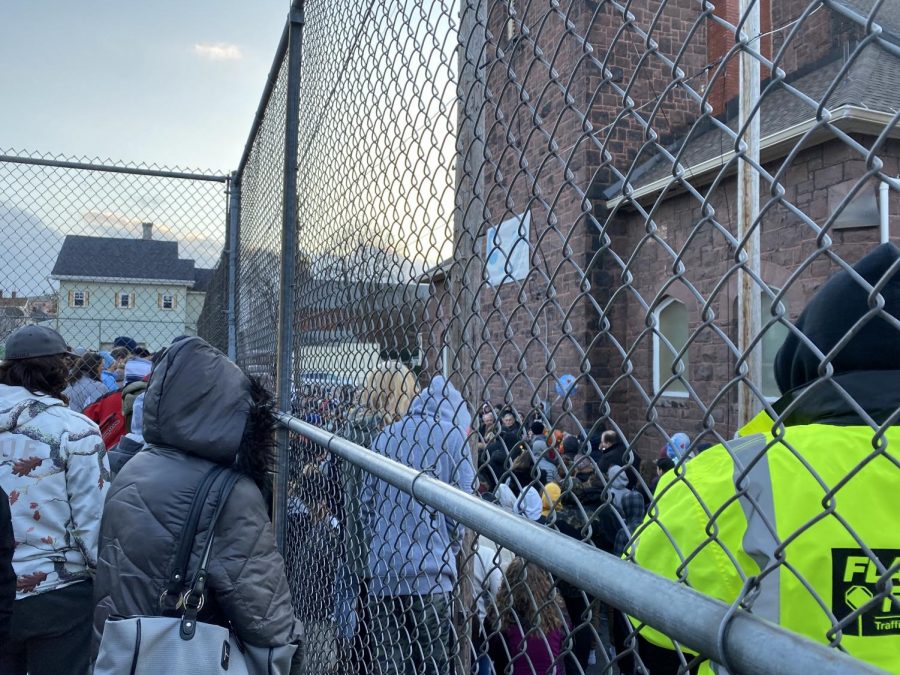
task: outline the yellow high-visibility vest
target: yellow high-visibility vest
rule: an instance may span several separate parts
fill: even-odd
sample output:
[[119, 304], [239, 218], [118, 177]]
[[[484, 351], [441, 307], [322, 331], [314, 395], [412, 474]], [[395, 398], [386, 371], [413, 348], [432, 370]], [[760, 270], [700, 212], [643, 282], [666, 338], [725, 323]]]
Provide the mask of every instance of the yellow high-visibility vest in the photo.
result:
[[[663, 477], [656, 490], [656, 499], [636, 536], [633, 554], [638, 565], [730, 604], [738, 597], [748, 576], [761, 576], [759, 592], [750, 606], [753, 613], [824, 644], [839, 642], [850, 655], [890, 671], [900, 672], [900, 571], [894, 570], [892, 595], [885, 592], [886, 571], [900, 561], [900, 426], [886, 431], [887, 449], [881, 454], [874, 449], [875, 432], [870, 427], [815, 424], [786, 427], [783, 441], [772, 439], [770, 418], [753, 420], [742, 433], [762, 431], [710, 449]], [[672, 642], [659, 632], [644, 626], [640, 634], [656, 645], [673, 648]], [[834, 626], [862, 607], [863, 611], [836, 631]], [[864, 547], [880, 561], [881, 567], [870, 557]]]

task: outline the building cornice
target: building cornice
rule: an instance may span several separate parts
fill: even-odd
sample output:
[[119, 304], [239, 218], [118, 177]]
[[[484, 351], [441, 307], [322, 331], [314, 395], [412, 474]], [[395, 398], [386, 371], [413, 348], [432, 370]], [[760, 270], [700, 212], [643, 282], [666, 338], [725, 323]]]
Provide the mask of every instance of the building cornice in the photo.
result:
[[142, 279], [119, 277], [101, 277], [103, 278], [69, 275], [51, 275], [51, 278], [58, 281], [67, 281], [84, 282], [98, 284], [108, 283], [113, 284], [149, 285], [156, 286], [163, 285], [174, 286], [184, 286], [189, 287], [194, 285], [195, 281], [191, 280]]
[[[803, 151], [837, 138], [820, 120], [811, 119], [789, 127], [761, 139], [760, 148], [760, 162], [765, 163], [787, 156], [796, 146], [797, 140], [803, 138]], [[861, 133], [879, 136], [892, 124], [894, 118], [892, 114], [845, 104], [830, 112], [829, 123], [847, 133]], [[736, 153], [732, 150], [687, 168], [680, 174], [681, 178], [691, 181], [694, 187], [699, 187], [715, 179], [720, 169], [736, 158]], [[627, 208], [629, 202], [649, 203], [658, 194], [671, 185], [676, 177], [669, 175], [637, 188], [604, 203], [609, 211], [622, 207]], [[892, 127], [888, 135], [892, 137], [900, 137], [900, 128]], [[670, 190], [667, 197], [682, 193], [682, 189]], [[729, 175], [736, 172], [736, 163], [726, 171]]]

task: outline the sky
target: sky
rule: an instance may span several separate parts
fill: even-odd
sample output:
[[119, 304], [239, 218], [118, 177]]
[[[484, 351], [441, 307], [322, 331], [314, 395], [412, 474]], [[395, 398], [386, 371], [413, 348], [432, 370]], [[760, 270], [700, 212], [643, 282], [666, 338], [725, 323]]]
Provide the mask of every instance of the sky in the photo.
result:
[[[78, 0], [0, 0], [0, 152], [159, 166], [226, 173], [237, 168], [290, 6], [290, 0]], [[396, 255], [412, 262], [401, 271], [405, 277], [446, 257], [454, 215], [456, 2], [408, 0], [367, 8], [362, 4], [322, 3], [309, 6], [304, 44], [304, 103], [301, 107], [301, 221], [304, 251], [330, 259], [380, 248], [391, 253], [382, 265], [393, 268]], [[179, 241], [181, 253], [205, 267], [215, 265], [224, 244], [225, 195], [222, 185], [0, 163], [0, 241], [16, 241], [19, 255], [0, 256], [0, 288], [33, 294], [52, 290], [51, 272], [64, 236], [80, 235], [128, 238], [141, 236], [141, 222], [154, 222], [154, 238]], [[242, 230], [254, 246], [279, 247], [269, 216], [249, 220]]]
[[1, 0], [0, 5], [0, 147], [0, 151], [14, 150], [228, 171], [236, 168], [280, 37], [290, 0], [80, 0], [73, 2], [42, 0]]

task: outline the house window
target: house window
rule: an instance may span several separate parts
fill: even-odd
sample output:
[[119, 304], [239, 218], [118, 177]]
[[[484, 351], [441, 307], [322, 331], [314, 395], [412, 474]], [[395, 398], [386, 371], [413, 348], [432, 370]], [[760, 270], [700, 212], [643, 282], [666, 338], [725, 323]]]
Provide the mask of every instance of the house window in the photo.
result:
[[[780, 397], [780, 392], [775, 379], [775, 356], [789, 333], [789, 329], [783, 323], [775, 323], [766, 328], [767, 323], [773, 319], [772, 307], [773, 303], [768, 293], [761, 292], [760, 304], [761, 310], [761, 326], [764, 332], [761, 342], [762, 392], [770, 401]], [[769, 287], [772, 295], [777, 295], [781, 289]], [[785, 306], [784, 314], [787, 318], [787, 310]], [[782, 306], [786, 305], [783, 300]]]
[[175, 308], [176, 301], [174, 294], [164, 293], [160, 293], [158, 297], [158, 303], [160, 308], [166, 310], [171, 310]]
[[87, 307], [89, 300], [89, 293], [86, 291], [73, 291], [69, 293], [69, 307]]
[[[655, 311], [656, 327], [653, 338], [653, 387], [655, 393], [662, 391], [665, 396], [687, 396], [686, 382], [689, 362], [688, 354], [684, 353], [679, 360], [678, 353], [687, 344], [689, 333], [688, 314], [685, 304], [673, 298], [665, 300]], [[676, 379], [666, 383], [676, 370], [683, 379]]]
[[124, 292], [120, 292], [116, 294], [116, 307], [125, 309], [129, 309], [134, 307], [135, 303], [135, 297], [133, 293]]

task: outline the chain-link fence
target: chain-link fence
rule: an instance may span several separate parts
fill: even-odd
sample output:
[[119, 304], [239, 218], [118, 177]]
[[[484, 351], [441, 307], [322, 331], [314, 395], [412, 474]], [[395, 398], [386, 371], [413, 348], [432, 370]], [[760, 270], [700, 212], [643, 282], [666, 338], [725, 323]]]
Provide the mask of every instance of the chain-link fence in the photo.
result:
[[[219, 282], [214, 270], [225, 240], [225, 176], [199, 171], [11, 151], [0, 154], [0, 236], [4, 242], [0, 268], [0, 340], [20, 325], [47, 325], [58, 330], [74, 350], [111, 352], [123, 343], [130, 354], [148, 354], [168, 345], [177, 336], [196, 334], [207, 292]], [[121, 379], [124, 356], [107, 367]]]
[[[280, 524], [297, 613], [306, 625], [308, 672], [630, 673], [687, 671], [790, 672], [864, 668], [838, 657], [840, 651], [896, 671], [898, 609], [892, 585], [900, 549], [892, 528], [900, 471], [891, 445], [899, 401], [891, 346], [897, 342], [896, 250], [886, 246], [852, 269], [897, 230], [900, 17], [893, 3], [864, 0], [570, 2], [375, 0], [365, 3], [295, 3], [294, 28], [285, 30], [242, 172], [238, 352], [247, 368], [276, 377], [292, 435], [282, 443]], [[832, 647], [830, 656], [792, 633]]]
[[[236, 309], [237, 313], [238, 363], [248, 371], [263, 378], [270, 387], [274, 388], [281, 275], [281, 237], [283, 217], [283, 190], [287, 68], [278, 57], [271, 72], [237, 178], [240, 203]], [[287, 46], [284, 38], [279, 49], [279, 56]]]
[[227, 250], [222, 252], [213, 270], [212, 276], [206, 289], [206, 293], [197, 324], [197, 334], [224, 353], [229, 354], [232, 346], [229, 339], [229, 312], [228, 308], [229, 286], [229, 258]]
[[24, 322], [52, 322], [75, 348], [108, 349], [123, 335], [152, 350], [197, 331], [278, 392], [282, 424], [274, 512], [297, 614], [305, 626], [307, 672], [404, 673], [864, 672], [871, 665], [900, 672], [899, 459], [894, 424], [900, 413], [897, 229], [900, 185], [900, 12], [890, 0], [564, 0], [382, 0], [308, 3], [294, 1], [239, 168], [231, 177], [8, 154], [0, 158], [0, 217], [6, 249], [0, 260], [0, 334]]

